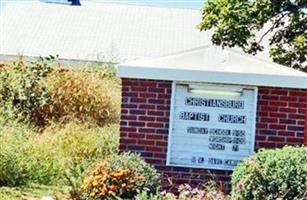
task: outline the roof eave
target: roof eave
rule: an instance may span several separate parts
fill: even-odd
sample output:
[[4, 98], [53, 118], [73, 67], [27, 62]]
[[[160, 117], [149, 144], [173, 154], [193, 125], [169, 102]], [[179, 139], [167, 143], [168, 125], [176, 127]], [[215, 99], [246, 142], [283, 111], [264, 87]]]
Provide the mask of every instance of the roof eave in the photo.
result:
[[224, 72], [196, 70], [180, 69], [164, 68], [160, 68], [144, 66], [135, 66], [123, 64], [118, 66], [118, 71], [117, 73], [119, 77], [124, 78], [146, 79], [159, 80], [179, 81], [198, 82], [216, 83], [225, 84], [234, 84], [238, 85], [259, 86], [273, 87], [290, 88], [294, 88], [307, 89], [307, 76], [290, 76], [282, 75], [260, 74], [245, 73], [229, 72]]

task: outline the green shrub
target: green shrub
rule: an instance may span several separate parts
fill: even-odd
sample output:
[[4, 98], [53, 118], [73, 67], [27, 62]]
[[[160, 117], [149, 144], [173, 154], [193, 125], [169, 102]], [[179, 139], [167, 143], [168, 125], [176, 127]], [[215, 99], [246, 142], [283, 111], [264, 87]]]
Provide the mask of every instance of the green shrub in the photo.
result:
[[68, 123], [55, 123], [46, 128], [43, 132], [38, 133], [34, 129], [20, 123], [14, 123], [3, 126], [0, 132], [0, 185], [15, 186], [25, 185], [31, 183], [35, 183], [47, 185], [56, 184], [68, 185], [72, 187], [79, 188], [83, 178], [83, 172], [91, 163], [117, 152], [118, 136], [118, 125], [113, 125], [102, 127], [90, 122], [84, 123], [76, 121], [72, 121]]
[[21, 147], [24, 141], [24, 139], [21, 134], [11, 134], [11, 130], [5, 129], [7, 128], [2, 128], [2, 131], [0, 135], [0, 144], [1, 148], [0, 155], [0, 186], [8, 185], [9, 186], [13, 186], [20, 185], [25, 183], [27, 178], [25, 174], [25, 169], [23, 169], [20, 165], [22, 159], [24, 155], [23, 154]]
[[13, 112], [11, 114], [20, 119], [21, 117], [30, 119], [36, 121], [41, 118], [38, 114], [38, 110], [42, 107], [48, 105], [51, 100], [51, 94], [47, 91], [46, 78], [53, 70], [52, 65], [56, 57], [51, 57], [45, 58], [41, 58], [34, 62], [26, 63], [21, 59], [12, 63], [11, 65], [7, 66], [2, 66], [0, 69], [0, 106], [8, 108], [8, 111]]
[[86, 122], [81, 122], [77, 120], [71, 120], [70, 122], [64, 123], [53, 123], [46, 128], [44, 130], [41, 134], [38, 134], [36, 140], [33, 142], [37, 144], [35, 145], [41, 146], [48, 150], [49, 152], [54, 151], [61, 158], [67, 163], [72, 162], [80, 162], [87, 161], [92, 162], [110, 155], [111, 154], [117, 154], [118, 138], [119, 136], [118, 131], [119, 129], [117, 124], [111, 124], [107, 126], [101, 127], [90, 121]]
[[138, 194], [142, 192], [146, 192], [149, 194], [154, 194], [158, 190], [160, 182], [159, 180], [160, 178], [156, 170], [151, 167], [136, 154], [130, 153], [124, 153], [120, 155], [114, 155], [96, 164], [88, 170], [88, 176], [84, 180], [81, 192], [82, 192], [81, 196], [85, 199], [111, 199], [119, 197], [122, 198], [134, 198]]
[[285, 148], [274, 150], [262, 150], [253, 156], [249, 158], [237, 166], [234, 171], [232, 177], [232, 199], [250, 199], [261, 200], [265, 199], [270, 200], [274, 200], [278, 198], [286, 200], [299, 199], [307, 198], [307, 147], [283, 147]]
[[54, 159], [57, 159], [61, 161], [63, 168], [64, 177], [62, 177], [62, 184], [67, 185], [71, 187], [71, 195], [76, 196], [82, 183], [84, 176], [84, 171], [94, 162], [105, 158], [110, 155], [117, 154], [119, 131], [118, 125], [113, 124], [103, 127], [99, 126], [92, 122], [82, 122], [74, 120], [67, 123], [53, 123], [48, 127], [44, 131], [38, 139], [36, 143], [50, 151], [55, 152]]
[[37, 146], [33, 143], [31, 129], [21, 124], [21, 125], [14, 124], [14, 127], [10, 126], [3, 127], [3, 128], [0, 134], [0, 147], [1, 145], [0, 154], [0, 185], [13, 186], [17, 186], [24, 185], [30, 183], [37, 183], [49, 185], [55, 182], [61, 173], [61, 167], [58, 161], [54, 160], [52, 155], [48, 152], [42, 147]]

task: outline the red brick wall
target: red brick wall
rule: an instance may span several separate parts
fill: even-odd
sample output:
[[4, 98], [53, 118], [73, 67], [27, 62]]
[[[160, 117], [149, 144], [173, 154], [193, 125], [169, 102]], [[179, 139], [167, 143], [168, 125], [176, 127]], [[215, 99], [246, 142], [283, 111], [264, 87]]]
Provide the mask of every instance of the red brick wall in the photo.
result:
[[[120, 132], [120, 150], [138, 152], [144, 157], [147, 162], [153, 164], [163, 175], [164, 187], [169, 186], [168, 178], [171, 178], [175, 187], [183, 183], [187, 183], [194, 185], [198, 183], [202, 180], [211, 179], [213, 174], [217, 181], [225, 182], [229, 181], [230, 171], [215, 170], [197, 169], [178, 167], [172, 167], [166, 166], [166, 160], [168, 133], [171, 90], [172, 82], [168, 81], [140, 80], [139, 79], [122, 79], [122, 108]], [[304, 131], [307, 138], [307, 126], [306, 122], [307, 114], [307, 90], [268, 88], [259, 88], [257, 115], [256, 142], [256, 148], [266, 147], [267, 148], [281, 147], [287, 144], [304, 144]]]
[[263, 147], [266, 148], [270, 148], [281, 147], [287, 144], [304, 144], [304, 134], [307, 134], [306, 118], [307, 112], [307, 90], [289, 89], [265, 88], [261, 87], [263, 88], [259, 88], [258, 95], [257, 123], [256, 128], [256, 147], [259, 148]]

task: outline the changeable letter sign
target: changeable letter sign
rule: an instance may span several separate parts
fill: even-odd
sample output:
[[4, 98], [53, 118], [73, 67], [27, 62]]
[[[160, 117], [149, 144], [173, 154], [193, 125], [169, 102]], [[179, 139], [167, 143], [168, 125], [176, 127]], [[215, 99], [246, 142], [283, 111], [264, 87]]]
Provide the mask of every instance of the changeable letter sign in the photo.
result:
[[175, 166], [216, 169], [231, 170], [244, 158], [250, 156], [254, 152], [255, 130], [256, 111], [257, 95], [257, 88], [240, 86], [215, 85], [197, 84], [197, 90], [192, 89], [190, 84], [173, 83], [169, 137], [167, 165]]

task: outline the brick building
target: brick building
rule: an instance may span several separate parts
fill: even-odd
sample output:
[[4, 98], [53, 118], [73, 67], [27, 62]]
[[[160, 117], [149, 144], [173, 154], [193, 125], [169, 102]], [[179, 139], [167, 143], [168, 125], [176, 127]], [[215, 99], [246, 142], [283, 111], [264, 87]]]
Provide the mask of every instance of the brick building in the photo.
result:
[[219, 181], [229, 182], [232, 170], [239, 161], [250, 155], [259, 148], [278, 148], [287, 145], [300, 145], [307, 144], [307, 74], [231, 50], [220, 50], [212, 46], [151, 60], [121, 64], [118, 69], [118, 74], [122, 79], [122, 105], [120, 129], [120, 150], [138, 152], [164, 176], [164, 186], [168, 187], [168, 179], [171, 178], [176, 187], [184, 182], [194, 185], [213, 176]]

